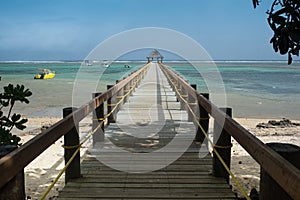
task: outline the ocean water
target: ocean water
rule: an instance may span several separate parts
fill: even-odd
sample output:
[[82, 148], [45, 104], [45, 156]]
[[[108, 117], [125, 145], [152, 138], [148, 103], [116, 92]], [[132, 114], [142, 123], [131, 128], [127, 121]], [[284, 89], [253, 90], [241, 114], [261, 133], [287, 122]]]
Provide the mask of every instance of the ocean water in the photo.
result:
[[[196, 64], [201, 67], [200, 73], [192, 64], [180, 62], [170, 62], [166, 64], [174, 69], [192, 84], [197, 84], [197, 90], [200, 92], [208, 92], [208, 87], [204, 77], [209, 76], [214, 73], [218, 73], [221, 78], [216, 83], [216, 87], [221, 86], [225, 88], [226, 100], [228, 107], [233, 107], [233, 117], [276, 118], [281, 118], [300, 119], [300, 62], [295, 62], [289, 66], [284, 62], [244, 62], [240, 61], [232, 62], [216, 62], [216, 67], [212, 73], [211, 68], [207, 63]], [[77, 62], [54, 62], [50, 63], [42, 62], [18, 62], [12, 63], [8, 62], [0, 63], [1, 88], [9, 83], [16, 84], [23, 84], [33, 92], [29, 105], [17, 105], [16, 110], [27, 116], [61, 116], [62, 108], [73, 105], [74, 89], [75, 84], [87, 86], [92, 85], [96, 91], [106, 91], [106, 85], [113, 84], [144, 64], [141, 62], [127, 62], [120, 62], [111, 64], [109, 68], [105, 68], [100, 64], [95, 64], [92, 66], [84, 66]], [[56, 78], [47, 80], [34, 80], [33, 78], [37, 71], [42, 68], [48, 68], [56, 72]], [[84, 94], [84, 99], [90, 99], [91, 95]], [[124, 67], [124, 64], [132, 66], [129, 68]]]
[[[281, 118], [300, 119], [300, 89], [299, 85], [300, 81], [300, 62], [295, 62], [291, 65], [287, 65], [286, 62], [273, 62], [269, 61], [253, 62], [240, 61], [228, 62], [216, 62], [217, 71], [220, 75], [222, 79], [221, 85], [223, 85], [225, 89], [228, 107], [233, 107], [233, 117], [276, 118]], [[207, 92], [207, 88], [205, 82], [200, 77], [198, 70], [191, 66], [189, 67], [185, 64], [177, 64], [172, 67], [181, 74], [192, 84], [197, 84], [198, 90], [200, 92]], [[205, 68], [205, 62], [199, 65]], [[206, 69], [209, 70], [209, 65]]]
[[[106, 90], [107, 85], [111, 85], [115, 84], [116, 80], [122, 79], [130, 73], [140, 67], [142, 63], [130, 63], [130, 68], [125, 68], [123, 63], [117, 63], [113, 64], [108, 68], [103, 67], [101, 64], [97, 64], [90, 66], [81, 65], [81, 63], [76, 62], [72, 63], [66, 62], [49, 63], [39, 62], [27, 62], [21, 63], [0, 63], [0, 73], [1, 79], [0, 84], [1, 92], [3, 87], [11, 83], [15, 85], [18, 84], [23, 84], [32, 91], [33, 95], [29, 98], [30, 102], [28, 105], [20, 104], [16, 104], [15, 111], [19, 112], [27, 116], [36, 117], [43, 116], [58, 117], [62, 116], [62, 108], [73, 106], [73, 97], [74, 85], [77, 83], [87, 86], [92, 84], [96, 87], [93, 91], [101, 92]], [[48, 68], [55, 71], [56, 75], [54, 79], [38, 80], [34, 79], [34, 75], [41, 69]], [[84, 103], [91, 99], [92, 95], [91, 92], [88, 96], [84, 94]]]

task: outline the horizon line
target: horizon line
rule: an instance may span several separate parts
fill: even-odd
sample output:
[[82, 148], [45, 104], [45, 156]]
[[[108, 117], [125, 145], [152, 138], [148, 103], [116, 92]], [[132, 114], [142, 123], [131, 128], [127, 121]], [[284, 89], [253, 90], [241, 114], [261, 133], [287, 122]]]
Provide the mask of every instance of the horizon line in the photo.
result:
[[[206, 60], [189, 60], [171, 59], [169, 60], [165, 59], [164, 62], [287, 62], [287, 60], [264, 60], [256, 59], [258, 60], [252, 59], [226, 59]], [[0, 63], [73, 63], [83, 62], [86, 60], [79, 59], [69, 60], [71, 59], [67, 59], [65, 60], [0, 60]], [[110, 62], [134, 62], [132, 61], [139, 62], [147, 62], [147, 60], [141, 59], [124, 59], [120, 60], [88, 60], [90, 61], [99, 62], [103, 61]], [[293, 62], [299, 62], [300, 60], [293, 60]]]

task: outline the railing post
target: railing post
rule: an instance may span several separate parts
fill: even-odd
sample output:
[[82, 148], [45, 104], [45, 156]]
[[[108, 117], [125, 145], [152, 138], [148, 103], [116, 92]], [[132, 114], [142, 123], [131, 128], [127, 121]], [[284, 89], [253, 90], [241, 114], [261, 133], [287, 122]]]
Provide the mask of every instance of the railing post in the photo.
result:
[[[129, 92], [130, 86], [128, 83], [124, 86], [123, 95], [125, 95]], [[125, 96], [124, 99], [123, 103], [124, 105], [127, 101], [128, 102], [129, 95]]]
[[[207, 111], [198, 103], [199, 111], [199, 123], [205, 132], [207, 133], [209, 128], [209, 115]], [[205, 136], [200, 128], [198, 126], [197, 131], [195, 138], [195, 141], [198, 142], [203, 143], [204, 139], [205, 141]], [[209, 99], [209, 94], [207, 93], [202, 93], [201, 95], [205, 97], [207, 99]]]
[[175, 76], [176, 86], [179, 90], [180, 88], [180, 94], [183, 94], [183, 91], [182, 88], [183, 90], [182, 86], [178, 80], [178, 75], [176, 78]]
[[[123, 98], [124, 92], [124, 87], [120, 89], [117, 93], [116, 98], [116, 102], [118, 102]], [[118, 108], [117, 108], [115, 113], [117, 114], [117, 111], [118, 113], [120, 109], [122, 109], [124, 103], [124, 99], [123, 99], [118, 106]], [[118, 84], [120, 81], [121, 80], [116, 80], [116, 84]]]
[[[78, 126], [78, 122], [76, 125], [74, 121], [74, 126], [69, 132], [64, 135], [64, 141], [65, 151], [64, 153], [65, 163], [67, 163], [77, 149], [76, 145], [79, 145], [79, 135], [77, 130]], [[70, 179], [76, 178], [78, 178], [81, 176], [80, 167], [80, 152], [78, 152], [73, 160], [67, 169], [65, 173], [65, 180], [66, 184]], [[66, 117], [78, 108], [68, 107], [63, 109], [63, 115], [64, 119]]]
[[181, 110], [185, 110], [186, 108], [186, 102], [185, 104], [184, 100], [187, 101], [188, 99], [188, 92], [187, 94], [183, 86], [178, 87], [180, 88], [180, 94], [182, 98], [181, 100], [181, 98], [179, 99], [180, 103], [180, 108]]
[[[196, 107], [199, 105], [195, 104], [198, 102], [197, 101], [193, 96], [194, 95], [188, 94], [188, 102], [191, 109], [194, 113], [195, 115], [196, 113]], [[194, 122], [194, 117], [191, 112], [192, 111], [188, 110], [188, 121], [190, 122]], [[190, 86], [196, 91], [197, 89], [197, 85], [195, 84], [191, 84]], [[196, 95], [196, 92], [195, 93]]]
[[[115, 105], [114, 96], [110, 97], [107, 101], [107, 113], [109, 114], [113, 109]], [[109, 123], [114, 123], [116, 122], [114, 114], [114, 113], [115, 112], [111, 113], [108, 117], [107, 125], [111, 124]], [[107, 90], [108, 90], [114, 86], [112, 85], [107, 85]]]
[[[259, 199], [262, 200], [270, 199], [275, 200], [292, 200], [292, 199], [285, 191], [282, 187], [280, 187], [274, 179], [268, 175], [268, 173], [261, 168], [260, 183], [260, 188]], [[272, 149], [278, 153], [289, 162], [295, 166], [296, 168], [300, 169], [300, 147], [292, 144], [280, 143], [267, 143], [268, 146]]]
[[137, 78], [136, 82], [137, 80], [136, 88], [140, 85], [141, 79], [141, 73], [138, 74], [136, 80]]
[[[103, 120], [104, 116], [104, 103], [103, 103], [98, 106], [98, 107], [93, 110], [92, 128], [94, 130], [95, 130]], [[104, 121], [101, 126], [101, 128], [97, 128], [99, 129], [93, 134], [93, 146], [98, 142], [104, 141]], [[92, 96], [94, 98], [102, 94], [103, 93], [93, 93]]]
[[129, 96], [132, 96], [134, 91], [134, 87], [133, 89], [134, 83], [134, 79], [130, 80], [132, 81], [129, 81], [128, 85], [129, 83], [129, 89], [130, 91]]
[[[7, 182], [4, 186], [0, 188], [0, 199], [6, 200], [25, 199], [25, 188], [24, 175], [24, 171], [23, 169], [14, 176], [11, 180]], [[1, 151], [0, 158], [4, 157], [4, 156], [12, 151], [18, 147], [15, 146], [10, 146], [6, 148], [5, 147], [4, 151]], [[0, 173], [4, 173], [6, 172], [2, 172]]]
[[[214, 142], [214, 147], [217, 151], [225, 163], [229, 168], [230, 170], [231, 156], [231, 149], [232, 145], [231, 140], [231, 136], [224, 130], [222, 126], [215, 122], [214, 125], [214, 138], [213, 136]], [[213, 154], [213, 175], [216, 177], [222, 177], [226, 179], [227, 183], [229, 183], [229, 174], [219, 159], [216, 155], [214, 151]], [[232, 109], [230, 108], [219, 108], [223, 111], [230, 117], [232, 117]]]

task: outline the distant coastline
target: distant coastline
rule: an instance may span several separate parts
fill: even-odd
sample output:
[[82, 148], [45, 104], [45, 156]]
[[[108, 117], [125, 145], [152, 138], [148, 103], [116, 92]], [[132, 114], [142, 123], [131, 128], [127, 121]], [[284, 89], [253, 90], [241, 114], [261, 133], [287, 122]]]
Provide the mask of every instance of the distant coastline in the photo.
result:
[[[197, 62], [206, 62], [225, 63], [287, 63], [287, 61], [285, 60], [188, 60], [190, 61], [182, 60], [164, 60], [165, 63], [178, 63]], [[79, 64], [84, 62], [84, 60], [0, 60], [0, 63], [17, 63], [22, 64], [22, 63], [26, 64], [31, 63], [51, 64], [60, 63], [72, 63], [76, 64], [77, 63]], [[127, 62], [136, 63], [144, 63], [148, 62], [145, 60], [116, 60], [112, 61], [108, 60], [96, 60], [93, 62], [102, 62], [104, 61], [112, 63], [129, 63]], [[300, 60], [295, 60], [292, 62], [296, 63], [300, 63]]]

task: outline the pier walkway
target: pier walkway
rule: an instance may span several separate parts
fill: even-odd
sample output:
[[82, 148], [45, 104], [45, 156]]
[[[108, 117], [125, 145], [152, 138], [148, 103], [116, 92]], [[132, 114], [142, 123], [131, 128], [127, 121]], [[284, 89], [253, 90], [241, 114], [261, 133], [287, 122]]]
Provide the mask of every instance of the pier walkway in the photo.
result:
[[71, 179], [59, 195], [59, 200], [76, 199], [180, 199], [236, 199], [235, 195], [231, 190], [225, 179], [212, 176], [212, 162], [211, 155], [207, 154], [204, 158], [199, 158], [200, 145], [193, 142], [196, 131], [195, 125], [188, 121], [187, 112], [181, 109], [174, 93], [165, 76], [157, 63], [150, 63], [148, 71], [138, 87], [114, 117], [115, 123], [110, 123], [105, 129], [105, 140], [97, 143], [89, 150], [81, 164], [81, 178]]
[[[77, 108], [68, 107], [63, 109], [63, 119], [43, 131], [21, 146], [0, 158], [0, 172], [6, 172], [0, 174], [0, 199], [26, 199], [25, 191], [24, 168], [63, 136], [66, 166], [60, 172], [40, 199], [46, 199], [53, 186], [64, 172], [66, 185], [57, 198], [61, 200], [76, 199], [80, 200], [87, 199], [213, 199], [236, 199], [228, 184], [229, 180], [235, 182], [246, 199], [250, 200], [249, 191], [245, 191], [230, 170], [231, 148], [231, 137], [237, 141], [261, 167], [261, 173], [259, 199], [299, 199], [300, 193], [299, 147], [279, 143], [272, 147], [261, 141], [231, 117], [231, 108], [218, 108], [209, 98], [209, 94], [202, 94], [195, 90], [196, 85], [190, 85], [172, 69], [162, 63], [162, 56], [158, 64], [149, 61], [154, 57], [150, 56], [147, 64], [130, 74], [125, 78], [101, 93], [95, 93], [90, 101]], [[92, 115], [92, 131], [81, 135], [78, 129], [82, 120], [90, 120]], [[213, 157], [200, 144], [204, 138], [210, 138], [207, 133], [214, 138], [208, 142], [213, 150]], [[88, 147], [87, 141], [92, 138], [93, 143], [86, 153], [79, 153], [83, 146]], [[290, 154], [286, 154], [287, 148]]]

